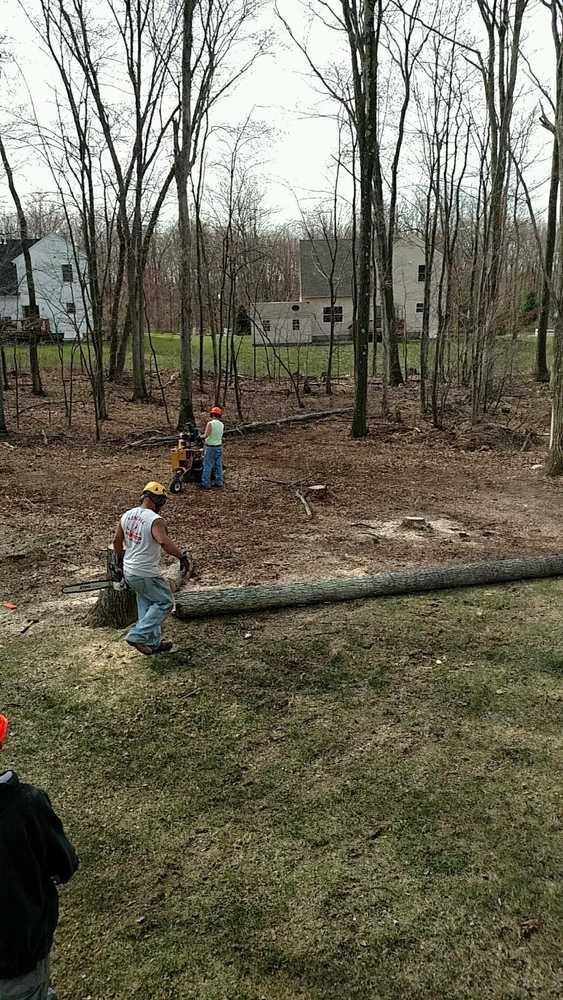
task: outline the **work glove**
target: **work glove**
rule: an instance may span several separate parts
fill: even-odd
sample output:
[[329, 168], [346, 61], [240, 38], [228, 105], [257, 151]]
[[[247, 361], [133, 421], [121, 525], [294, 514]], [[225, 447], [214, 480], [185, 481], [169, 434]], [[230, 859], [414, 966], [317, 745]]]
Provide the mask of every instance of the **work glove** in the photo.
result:
[[113, 573], [116, 581], [120, 582], [123, 578], [123, 573], [124, 553], [118, 553], [114, 551], [113, 556]]
[[180, 569], [182, 577], [186, 577], [190, 569], [191, 560], [188, 553], [184, 551], [181, 556], [180, 561]]

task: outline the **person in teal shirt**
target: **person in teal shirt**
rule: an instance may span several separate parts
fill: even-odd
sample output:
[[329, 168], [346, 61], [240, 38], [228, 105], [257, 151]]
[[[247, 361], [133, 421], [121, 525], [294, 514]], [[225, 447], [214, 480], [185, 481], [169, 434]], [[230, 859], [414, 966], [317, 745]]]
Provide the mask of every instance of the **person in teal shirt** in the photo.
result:
[[222, 453], [222, 446], [224, 430], [224, 425], [221, 419], [222, 411], [220, 407], [214, 406], [210, 412], [210, 418], [204, 431], [205, 447], [201, 485], [203, 489], [210, 489], [212, 477], [216, 487], [222, 488], [224, 484]]

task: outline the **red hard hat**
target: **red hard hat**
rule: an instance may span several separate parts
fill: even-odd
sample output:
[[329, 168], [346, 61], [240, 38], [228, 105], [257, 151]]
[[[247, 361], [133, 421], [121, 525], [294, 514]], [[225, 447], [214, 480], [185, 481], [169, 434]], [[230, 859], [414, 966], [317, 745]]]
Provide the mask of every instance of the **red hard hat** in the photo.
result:
[[222, 410], [219, 406], [215, 406], [211, 408], [210, 413], [216, 415], [221, 416], [222, 414]]

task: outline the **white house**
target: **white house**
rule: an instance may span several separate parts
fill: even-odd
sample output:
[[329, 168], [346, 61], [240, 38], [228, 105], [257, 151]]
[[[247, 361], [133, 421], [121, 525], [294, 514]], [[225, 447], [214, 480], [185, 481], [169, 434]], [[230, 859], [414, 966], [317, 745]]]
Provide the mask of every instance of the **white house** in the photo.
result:
[[[288, 344], [324, 343], [329, 340], [331, 316], [330, 276], [332, 272], [334, 303], [335, 341], [350, 341], [353, 318], [353, 290], [354, 266], [351, 240], [342, 239], [337, 242], [322, 240], [300, 240], [300, 295], [298, 300], [291, 302], [257, 302], [253, 326], [255, 343], [260, 346], [269, 343]], [[414, 235], [396, 240], [394, 250], [394, 290], [397, 319], [402, 322], [404, 331], [409, 338], [419, 336], [422, 329], [425, 271], [425, 248], [423, 242]], [[430, 323], [430, 337], [437, 335], [437, 314], [435, 303], [431, 300]], [[441, 255], [436, 253], [435, 272], [440, 267]], [[376, 327], [380, 326], [380, 313], [378, 309]]]
[[[36, 297], [40, 318], [48, 321], [51, 335], [57, 339], [72, 340], [87, 333], [87, 313], [84, 305], [82, 288], [87, 272], [87, 261], [84, 255], [79, 255], [79, 275], [73, 249], [65, 238], [52, 234], [42, 238], [27, 241], [31, 259]], [[24, 309], [29, 303], [22, 240], [8, 239], [0, 236], [0, 320], [21, 320], [24, 316]]]

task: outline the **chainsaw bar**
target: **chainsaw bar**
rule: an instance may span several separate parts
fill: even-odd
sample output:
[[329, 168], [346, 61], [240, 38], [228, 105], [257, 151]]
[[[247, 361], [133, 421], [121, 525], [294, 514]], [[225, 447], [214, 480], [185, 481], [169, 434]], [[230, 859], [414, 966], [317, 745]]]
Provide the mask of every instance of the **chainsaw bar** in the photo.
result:
[[83, 582], [63, 587], [63, 594], [83, 593], [96, 591], [106, 589], [114, 589], [118, 591], [126, 589], [126, 585], [124, 581], [114, 582], [110, 580], [104, 579]]

